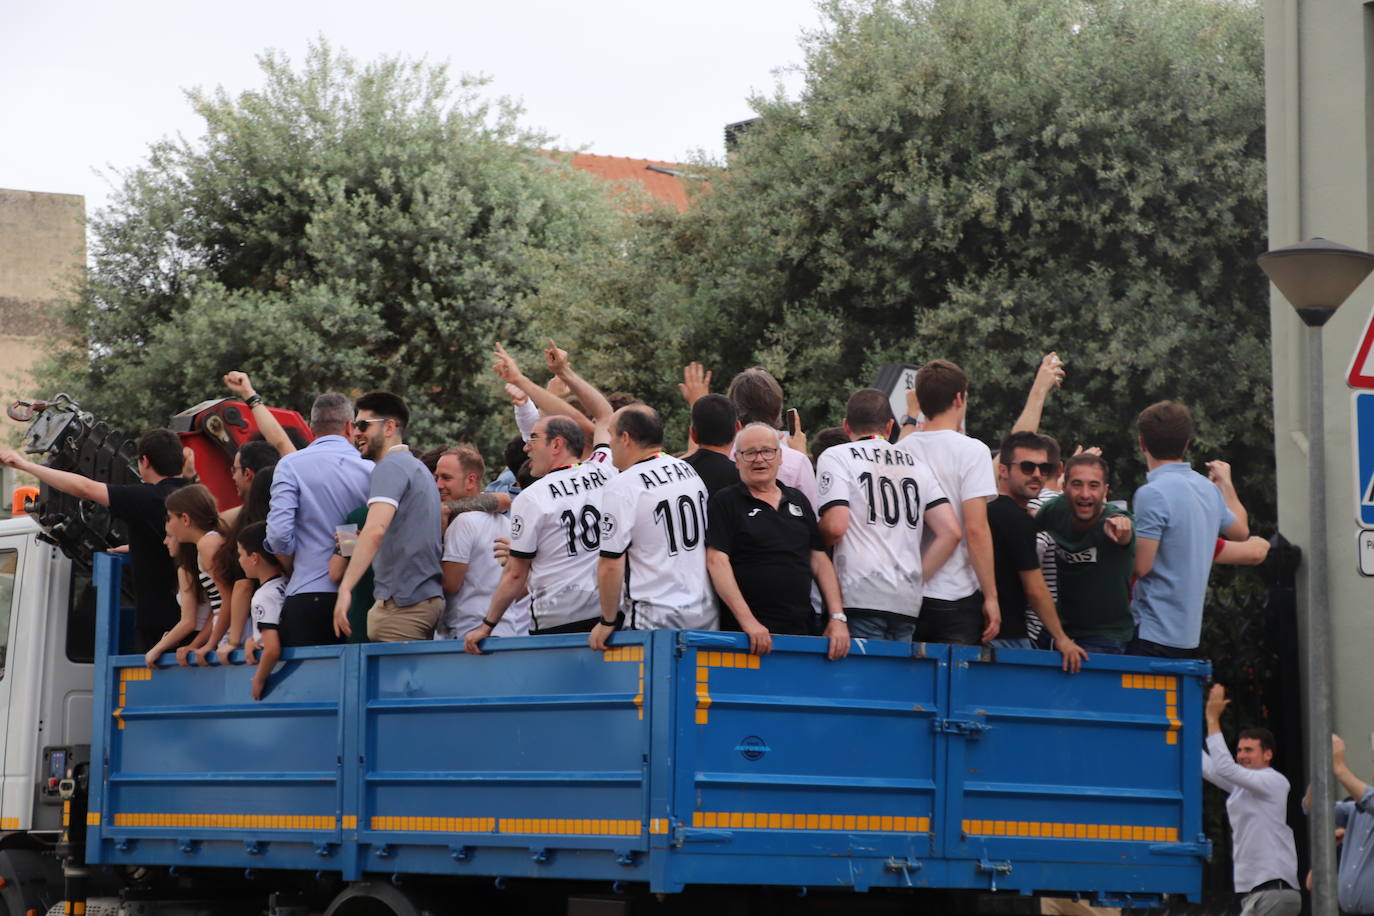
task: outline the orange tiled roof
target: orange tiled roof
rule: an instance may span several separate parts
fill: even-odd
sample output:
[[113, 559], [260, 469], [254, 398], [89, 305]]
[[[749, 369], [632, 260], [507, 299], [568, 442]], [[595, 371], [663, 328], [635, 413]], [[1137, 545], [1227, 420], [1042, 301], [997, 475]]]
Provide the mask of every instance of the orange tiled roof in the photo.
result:
[[596, 155], [585, 153], [572, 153], [571, 166], [615, 183], [637, 181], [652, 197], [676, 207], [680, 213], [688, 207], [687, 182], [692, 179], [656, 170], [661, 169], [687, 174], [691, 167], [675, 163], [622, 157]]

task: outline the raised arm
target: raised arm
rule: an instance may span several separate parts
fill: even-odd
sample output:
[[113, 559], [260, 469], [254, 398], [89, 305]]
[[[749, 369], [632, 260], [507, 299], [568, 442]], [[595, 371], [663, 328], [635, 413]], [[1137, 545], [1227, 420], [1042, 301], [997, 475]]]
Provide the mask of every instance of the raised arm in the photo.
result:
[[526, 394], [544, 416], [567, 416], [583, 428], [587, 435], [593, 435], [595, 431], [594, 425], [583, 413], [552, 393], [542, 386], [538, 385], [522, 373], [514, 359], [505, 350], [502, 344], [498, 343], [494, 346], [496, 361], [492, 368], [503, 381], [513, 384]]
[[567, 351], [559, 348], [554, 341], [549, 339], [549, 348], [545, 350], [546, 365], [550, 372], [563, 381], [567, 386], [571, 394], [577, 398], [590, 414], [590, 418], [595, 425], [609, 422], [613, 410], [608, 400], [600, 391], [577, 374], [571, 367]]
[[1219, 460], [1207, 462], [1209, 477], [1218, 488], [1222, 495], [1224, 503], [1234, 516], [1233, 522], [1220, 533], [1224, 538], [1231, 541], [1243, 541], [1249, 537], [1248, 512], [1240, 501], [1233, 485], [1229, 463]]
[[248, 405], [259, 430], [267, 442], [277, 449], [278, 453], [283, 456], [298, 451], [280, 423], [256, 393], [247, 374], [238, 369], [226, 374], [223, 378], [224, 383], [231, 391]]
[[30, 461], [14, 450], [2, 450], [0, 454], [0, 463], [19, 471], [30, 474], [53, 488], [81, 499], [109, 506], [109, 491], [106, 484], [92, 480], [79, 474], [58, 470]]
[[1025, 431], [1037, 432], [1041, 421], [1045, 402], [1050, 391], [1061, 385], [1065, 375], [1062, 362], [1054, 351], [1044, 356], [1032, 384], [1022, 411], [1013, 425], [1012, 432]]

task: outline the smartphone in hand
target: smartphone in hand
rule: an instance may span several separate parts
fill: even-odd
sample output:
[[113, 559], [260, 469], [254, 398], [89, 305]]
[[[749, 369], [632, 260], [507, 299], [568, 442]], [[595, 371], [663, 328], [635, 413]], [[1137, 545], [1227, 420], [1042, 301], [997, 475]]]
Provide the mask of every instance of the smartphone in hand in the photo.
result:
[[784, 423], [785, 429], [788, 435], [794, 436], [798, 434], [800, 430], [799, 414], [795, 408], [789, 408], [784, 415]]

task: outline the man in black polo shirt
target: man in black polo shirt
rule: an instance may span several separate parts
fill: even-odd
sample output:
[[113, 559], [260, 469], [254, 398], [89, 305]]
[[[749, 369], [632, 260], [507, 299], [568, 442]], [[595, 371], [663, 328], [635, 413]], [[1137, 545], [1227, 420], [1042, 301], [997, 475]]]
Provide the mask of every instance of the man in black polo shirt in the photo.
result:
[[740, 482], [740, 473], [730, 455], [731, 445], [740, 427], [734, 403], [727, 397], [717, 394], [706, 394], [692, 404], [690, 435], [698, 450], [682, 459], [694, 468], [710, 495]]
[[164, 544], [166, 521], [165, 500], [167, 495], [188, 482], [180, 476], [183, 465], [183, 450], [177, 433], [161, 428], [146, 432], [137, 442], [137, 465], [142, 484], [108, 484], [32, 462], [13, 450], [0, 452], [0, 462], [35, 477], [52, 488], [109, 507], [113, 517], [124, 522], [128, 532], [136, 609], [137, 651], [143, 652], [155, 645], [165, 631], [178, 621], [181, 613], [176, 599], [176, 575], [173, 563]]
[[736, 462], [742, 482], [714, 493], [709, 502], [707, 534], [707, 568], [720, 601], [730, 613], [722, 614], [722, 629], [740, 629], [749, 636], [751, 654], [764, 654], [771, 650], [771, 634], [810, 635], [811, 614], [810, 589], [813, 577], [818, 584], [830, 617], [825, 633], [831, 660], [846, 656], [849, 646], [849, 635], [837, 579], [810, 503], [800, 491], [776, 482], [782, 454], [775, 429], [760, 423], [747, 426], [736, 439]]

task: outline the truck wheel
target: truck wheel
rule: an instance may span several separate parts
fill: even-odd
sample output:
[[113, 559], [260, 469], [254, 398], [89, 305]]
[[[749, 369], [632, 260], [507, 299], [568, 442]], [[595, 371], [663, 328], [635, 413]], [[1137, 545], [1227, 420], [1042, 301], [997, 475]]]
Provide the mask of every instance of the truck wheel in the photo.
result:
[[[375, 882], [362, 882], [350, 886], [335, 897], [325, 912], [325, 916], [432, 916], [432, 912], [402, 890], [389, 883]], [[11, 912], [10, 916], [22, 916]]]
[[62, 901], [62, 883], [61, 868], [55, 860], [32, 850], [10, 849], [0, 852], [0, 903], [6, 912], [4, 916], [35, 916], [46, 913], [53, 904]]

